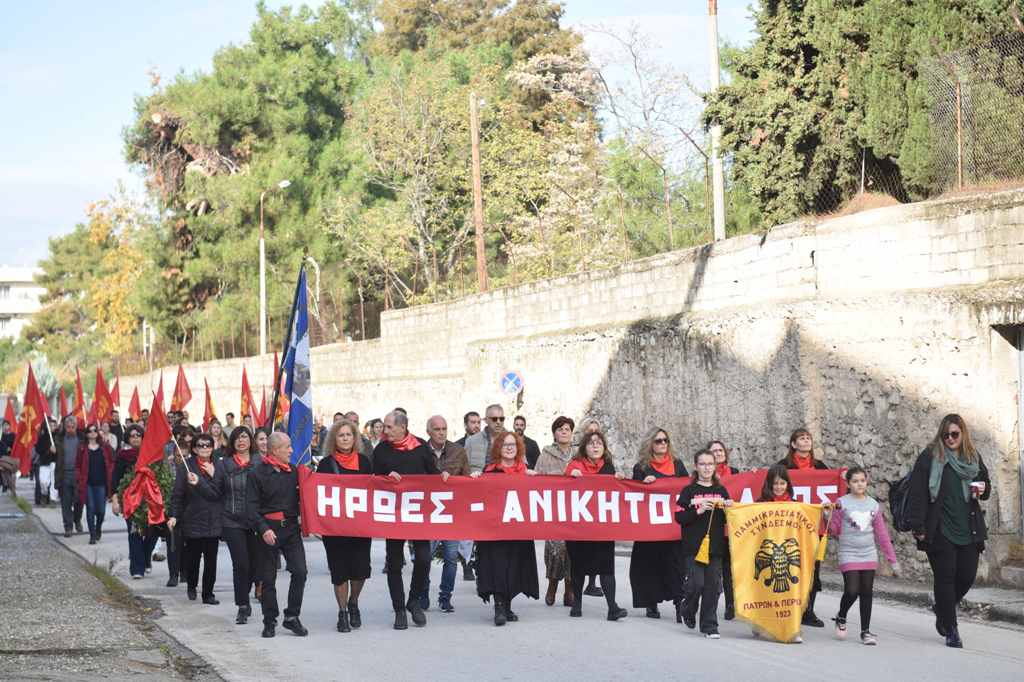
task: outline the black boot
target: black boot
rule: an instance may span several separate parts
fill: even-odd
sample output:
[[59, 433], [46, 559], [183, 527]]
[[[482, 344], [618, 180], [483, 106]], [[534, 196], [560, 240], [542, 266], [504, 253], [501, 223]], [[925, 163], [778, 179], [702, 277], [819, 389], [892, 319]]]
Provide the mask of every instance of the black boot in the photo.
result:
[[349, 616], [350, 628], [357, 629], [361, 627], [361, 614], [357, 602], [350, 599], [347, 603]]
[[509, 600], [505, 605], [506, 618], [507, 622], [516, 622], [519, 620], [518, 615], [513, 612], [511, 608], [511, 600]]
[[394, 629], [399, 630], [404, 630], [408, 628], [408, 622], [406, 612], [403, 608], [395, 611], [395, 616]]
[[594, 575], [588, 576], [588, 583], [586, 587], [583, 591], [583, 594], [587, 596], [604, 597], [604, 590], [596, 585], [596, 579]]
[[424, 627], [427, 621], [426, 616], [421, 606], [419, 598], [410, 598], [406, 606], [407, 609], [411, 615], [413, 623], [418, 627]]
[[817, 592], [812, 591], [808, 599], [808, 605], [802, 617], [801, 624], [811, 627], [824, 628], [824, 622], [814, 614], [814, 608]]
[[674, 602], [676, 623], [683, 623], [682, 606], [682, 600], [678, 600]]
[[646, 608], [646, 615], [648, 618], [659, 619], [661, 618], [660, 612], [657, 606], [650, 606]]
[[946, 641], [946, 646], [952, 648], [963, 648], [963, 644], [958, 632], [958, 627], [954, 625], [947, 628]]
[[301, 623], [297, 617], [292, 618], [285, 618], [282, 622], [282, 627], [292, 631], [295, 635], [304, 637], [308, 635], [308, 631]]
[[339, 609], [337, 627], [338, 632], [345, 633], [351, 632], [349, 613], [346, 609]]
[[942, 623], [938, 615], [937, 606], [933, 605], [932, 610], [935, 615], [935, 628], [938, 634], [943, 637], [947, 637], [947, 629]]
[[247, 607], [243, 606], [238, 608], [238, 612], [236, 616], [236, 624], [246, 624], [248, 616]]
[[611, 606], [610, 605], [607, 616], [607, 620], [612, 621], [616, 621], [620, 619], [625, 618], [628, 614], [627, 610], [618, 606], [619, 605], [615, 604]]
[[167, 587], [176, 587], [179, 583], [179, 577], [175, 574], [170, 575], [166, 584]]
[[502, 598], [501, 598], [494, 594], [494, 624], [497, 626], [503, 626], [506, 624], [507, 620], [505, 605]]
[[275, 637], [275, 623], [265, 623], [264, 628], [261, 634], [262, 638], [271, 638]]

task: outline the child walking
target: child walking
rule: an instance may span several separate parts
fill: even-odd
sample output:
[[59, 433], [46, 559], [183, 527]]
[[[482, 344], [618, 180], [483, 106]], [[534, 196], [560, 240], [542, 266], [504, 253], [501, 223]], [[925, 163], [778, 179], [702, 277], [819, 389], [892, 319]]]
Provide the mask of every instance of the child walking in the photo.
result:
[[844, 589], [838, 614], [834, 619], [836, 637], [843, 640], [846, 635], [848, 611], [859, 597], [860, 625], [860, 638], [863, 645], [877, 645], [877, 636], [870, 631], [870, 624], [873, 595], [873, 584], [878, 562], [876, 545], [881, 547], [894, 572], [899, 575], [899, 566], [879, 503], [867, 494], [868, 476], [863, 468], [856, 466], [847, 470], [845, 475], [849, 492], [838, 500], [829, 525], [829, 534], [838, 540], [838, 563], [844, 579]]

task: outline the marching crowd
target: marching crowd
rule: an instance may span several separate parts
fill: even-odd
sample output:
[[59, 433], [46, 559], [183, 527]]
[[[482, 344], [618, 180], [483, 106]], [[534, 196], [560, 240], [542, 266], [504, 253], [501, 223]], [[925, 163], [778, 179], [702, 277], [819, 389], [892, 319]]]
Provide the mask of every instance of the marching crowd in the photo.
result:
[[[677, 453], [668, 430], [654, 427], [643, 437], [632, 472], [616, 470], [601, 423], [560, 416], [551, 424], [552, 443], [542, 448], [525, 434], [526, 419], [518, 415], [507, 432], [503, 407], [491, 404], [484, 413], [470, 412], [463, 417], [464, 436], [450, 441], [446, 419], [435, 414], [426, 421], [427, 439], [414, 436], [402, 407], [360, 426], [358, 413], [335, 413], [332, 425], [315, 429], [312, 467], [326, 474], [371, 474], [399, 479], [406, 475], [472, 476], [611, 476], [649, 483], [664, 477], [693, 477], [681, 487], [676, 509], [681, 541], [634, 542], [629, 565], [632, 606], [660, 619], [659, 603], [672, 602], [677, 621], [713, 640], [719, 638], [717, 615], [720, 595], [724, 594], [726, 620], [736, 617], [724, 507], [733, 504], [723, 481], [736, 474], [725, 442], [713, 440], [689, 458]], [[299, 619], [307, 572], [300, 527], [298, 485], [289, 437], [281, 431], [254, 428], [248, 415], [237, 425], [229, 412], [223, 425], [214, 419], [205, 432], [190, 425], [187, 412], [171, 412], [172, 440], [165, 446], [165, 463], [174, 480], [163, 524], [140, 530], [127, 518], [130, 577], [140, 579], [150, 572], [152, 562], [167, 559], [169, 588], [185, 582], [188, 598], [218, 605], [214, 590], [220, 541], [226, 544], [232, 564], [236, 624], [244, 625], [252, 614], [250, 594], [261, 604], [264, 637], [274, 637], [279, 613], [275, 579], [283, 563], [291, 577], [281, 626], [302, 637], [308, 632]], [[918, 456], [911, 474], [905, 520], [934, 572], [935, 628], [949, 647], [961, 647], [956, 607], [973, 584], [986, 538], [984, 515], [978, 503], [991, 493], [988, 472], [960, 415], [944, 416], [935, 437]], [[511, 605], [516, 596], [541, 597], [534, 541], [430, 541], [387, 538], [384, 568], [398, 630], [427, 625], [432, 557], [443, 562], [436, 604], [442, 613], [455, 611], [452, 597], [460, 563], [466, 580], [475, 580], [478, 596], [493, 603], [495, 626], [519, 620]], [[37, 505], [49, 505], [59, 495], [66, 537], [81, 531], [84, 511], [91, 544], [101, 541], [107, 504], [120, 516], [122, 480], [131, 478], [148, 417], [144, 410], [140, 419], [82, 426], [72, 414], [40, 431], [32, 467]], [[868, 493], [869, 473], [856, 465], [844, 470], [849, 491], [833, 505], [825, 533], [836, 539], [844, 589], [834, 626], [835, 636], [845, 639], [850, 608], [859, 601], [860, 642], [871, 646], [878, 641], [869, 628], [879, 547], [896, 572], [899, 568], [880, 505]], [[628, 616], [617, 600], [614, 541], [544, 541], [545, 604], [554, 606], [560, 589], [570, 617], [581, 617], [584, 595], [604, 597], [611, 622]], [[371, 571], [370, 537], [322, 537], [338, 607], [337, 631], [349, 632], [362, 626], [359, 598]], [[799, 428], [790, 436], [788, 453], [768, 468], [758, 502], [792, 502], [791, 470], [829, 467], [815, 456], [811, 432]], [[802, 625], [825, 627], [815, 611], [820, 565], [816, 565]], [[402, 576], [407, 553], [413, 565], [408, 593]], [[696, 559], [709, 527], [709, 557]], [[6, 421], [0, 446], [9, 448]]]

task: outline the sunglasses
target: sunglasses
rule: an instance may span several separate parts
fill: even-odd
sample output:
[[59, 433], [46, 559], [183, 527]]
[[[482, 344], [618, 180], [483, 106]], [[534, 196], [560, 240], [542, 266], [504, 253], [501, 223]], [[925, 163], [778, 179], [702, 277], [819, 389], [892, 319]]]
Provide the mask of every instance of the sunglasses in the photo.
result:
[[961, 431], [947, 431], [943, 436], [944, 439], [955, 439], [961, 436]]
[[654, 445], [655, 444], [665, 444], [670, 442], [670, 439], [666, 437], [667, 438], [657, 438], [653, 440]]
[[487, 419], [491, 421], [504, 423], [506, 417], [502, 416], [500, 417], [487, 417]]

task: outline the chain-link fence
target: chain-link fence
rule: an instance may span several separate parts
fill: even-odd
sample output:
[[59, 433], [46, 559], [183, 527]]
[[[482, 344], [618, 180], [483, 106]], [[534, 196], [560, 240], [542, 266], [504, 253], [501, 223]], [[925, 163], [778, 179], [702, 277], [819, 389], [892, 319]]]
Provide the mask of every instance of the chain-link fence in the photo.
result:
[[927, 86], [929, 99], [933, 182], [940, 191], [1024, 178], [1024, 33], [1015, 33], [994, 38], [990, 43], [940, 55], [922, 63], [922, 77]]

